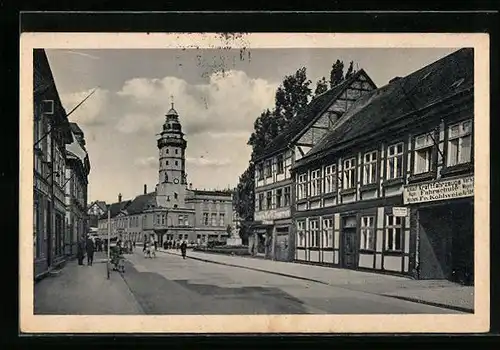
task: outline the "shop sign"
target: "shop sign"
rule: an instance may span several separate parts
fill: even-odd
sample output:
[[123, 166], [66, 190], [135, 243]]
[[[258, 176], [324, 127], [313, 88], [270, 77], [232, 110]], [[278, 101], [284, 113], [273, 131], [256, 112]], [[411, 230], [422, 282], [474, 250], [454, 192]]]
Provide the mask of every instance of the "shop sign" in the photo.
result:
[[398, 217], [404, 217], [408, 216], [408, 208], [406, 207], [394, 207], [392, 208], [393, 216]]
[[464, 177], [427, 183], [417, 184], [405, 186], [403, 193], [404, 204], [409, 204], [445, 200], [474, 196], [474, 176]]

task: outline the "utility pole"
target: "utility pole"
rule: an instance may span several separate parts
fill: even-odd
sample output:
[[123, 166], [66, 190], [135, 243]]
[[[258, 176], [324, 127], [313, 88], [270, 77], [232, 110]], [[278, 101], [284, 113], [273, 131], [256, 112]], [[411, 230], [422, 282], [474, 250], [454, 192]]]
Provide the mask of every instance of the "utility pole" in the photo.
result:
[[108, 235], [107, 254], [107, 279], [111, 278], [110, 277], [110, 244], [111, 226], [111, 219], [110, 221], [111, 216], [110, 209], [108, 209]]

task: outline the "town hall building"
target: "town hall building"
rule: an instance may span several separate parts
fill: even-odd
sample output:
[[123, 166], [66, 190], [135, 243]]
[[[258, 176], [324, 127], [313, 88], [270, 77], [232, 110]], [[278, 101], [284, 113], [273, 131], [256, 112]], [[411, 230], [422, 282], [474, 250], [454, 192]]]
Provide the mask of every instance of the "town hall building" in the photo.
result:
[[[186, 171], [186, 157], [187, 141], [180, 122], [179, 116], [172, 103], [171, 109], [167, 113], [160, 135], [157, 141], [159, 163], [158, 174], [158, 182], [154, 191], [148, 193], [146, 184], [142, 194], [131, 200], [123, 201], [120, 193], [118, 202], [110, 205], [111, 233], [113, 237], [136, 242], [153, 239], [161, 245], [167, 241], [176, 241], [185, 240], [189, 242], [206, 243], [210, 241], [223, 242], [229, 237], [232, 226], [233, 211], [232, 194], [231, 190], [214, 191], [193, 189], [192, 184], [188, 183]], [[100, 236], [107, 236], [108, 212], [100, 217], [98, 231]]]

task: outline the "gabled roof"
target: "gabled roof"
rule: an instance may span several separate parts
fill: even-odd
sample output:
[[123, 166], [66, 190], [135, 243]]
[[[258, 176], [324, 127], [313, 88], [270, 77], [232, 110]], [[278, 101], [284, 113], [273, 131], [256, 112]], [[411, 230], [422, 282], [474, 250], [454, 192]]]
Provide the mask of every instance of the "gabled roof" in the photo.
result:
[[256, 159], [258, 161], [284, 149], [311, 123], [320, 117], [320, 113], [327, 108], [343, 93], [346, 88], [362, 74], [368, 77], [370, 83], [375, 85], [362, 68], [348, 79], [345, 80], [331, 89], [313, 98], [309, 104], [300, 112], [301, 118], [297, 118], [298, 122], [291, 123], [276, 137], [270, 143]]
[[140, 195], [134, 198], [131, 203], [127, 206], [126, 210], [129, 215], [139, 214], [143, 212], [147, 207], [148, 204], [155, 204], [155, 192], [151, 192], [146, 194]]
[[[108, 205], [108, 208], [110, 212], [110, 217], [113, 218], [117, 216], [121, 211], [126, 209], [128, 205], [133, 201], [129, 200], [126, 200], [124, 201], [118, 202]], [[101, 216], [100, 219], [106, 219], [108, 214], [107, 215], [107, 212]]]
[[296, 167], [302, 165], [344, 148], [347, 142], [353, 142], [357, 138], [364, 135], [369, 135], [381, 130], [386, 126], [402, 118], [412, 118], [413, 112], [431, 105], [453, 95], [473, 88], [474, 80], [474, 70], [473, 49], [461, 49], [405, 77], [394, 80], [381, 88], [369, 92], [356, 101], [346, 113], [343, 124], [328, 134], [315, 146], [311, 149], [307, 155], [296, 163]]
[[106, 202], [97, 200], [97, 201], [92, 202], [89, 206], [89, 209], [94, 206], [98, 206], [102, 211], [107, 211], [107, 207]]
[[70, 122], [70, 125], [71, 129], [74, 134], [80, 134], [84, 135], [84, 133], [82, 129], [80, 128], [78, 124], [74, 122]]

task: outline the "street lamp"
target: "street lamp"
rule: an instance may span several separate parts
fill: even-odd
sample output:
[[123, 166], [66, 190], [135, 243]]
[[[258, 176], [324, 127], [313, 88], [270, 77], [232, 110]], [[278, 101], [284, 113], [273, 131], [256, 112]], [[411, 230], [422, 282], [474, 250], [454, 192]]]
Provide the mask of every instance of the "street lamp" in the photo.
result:
[[110, 244], [111, 226], [111, 213], [109, 207], [108, 209], [108, 235], [107, 254], [107, 279], [111, 278], [110, 277]]

